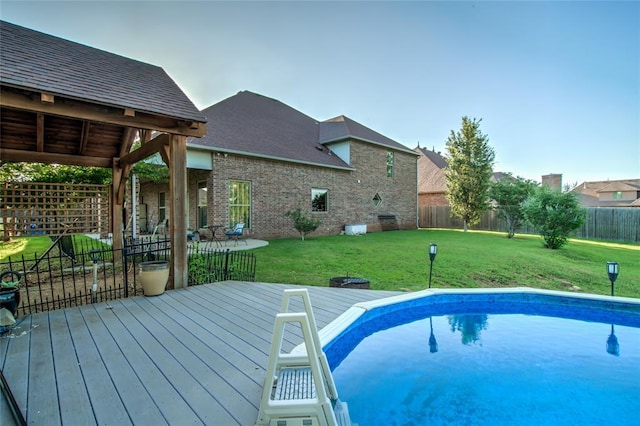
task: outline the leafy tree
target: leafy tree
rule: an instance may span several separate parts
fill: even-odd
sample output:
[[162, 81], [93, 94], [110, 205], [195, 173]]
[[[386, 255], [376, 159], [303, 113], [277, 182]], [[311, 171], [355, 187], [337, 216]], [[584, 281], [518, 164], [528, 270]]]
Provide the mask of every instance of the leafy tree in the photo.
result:
[[452, 215], [461, 218], [464, 222], [464, 230], [467, 231], [468, 225], [478, 223], [484, 212], [490, 208], [488, 193], [491, 181], [493, 164], [495, 156], [493, 149], [488, 145], [488, 137], [480, 131], [480, 121], [463, 116], [461, 129], [457, 132], [452, 131], [446, 142], [448, 166], [445, 170], [447, 185], [447, 198], [451, 206]]
[[526, 219], [536, 228], [545, 241], [545, 247], [552, 249], [557, 249], [566, 244], [569, 234], [580, 227], [583, 223], [585, 218], [585, 211], [580, 206], [575, 194], [571, 192], [564, 193], [552, 190], [544, 186], [538, 188], [525, 204], [524, 209]]
[[[28, 163], [21, 162], [17, 163], [0, 163], [0, 181], [15, 181], [61, 183], [107, 184], [111, 183], [112, 177], [112, 170], [108, 168], [86, 167], [54, 164]], [[159, 182], [167, 182], [169, 177], [168, 167], [163, 163], [155, 163], [151, 161], [140, 161], [134, 165], [133, 171], [139, 178]], [[135, 141], [132, 150], [139, 148], [141, 142]]]
[[508, 178], [492, 183], [489, 190], [489, 197], [497, 203], [495, 207], [498, 213], [498, 216], [502, 218], [506, 221], [507, 225], [508, 238], [513, 238], [518, 227], [525, 220], [524, 211], [524, 203], [531, 195], [537, 187], [537, 183], [520, 177], [514, 178], [509, 173]]
[[320, 226], [321, 222], [319, 219], [313, 219], [306, 216], [302, 213], [300, 208], [296, 208], [298, 209], [291, 211], [289, 211], [284, 215], [293, 219], [295, 228], [300, 234], [303, 242], [305, 238], [305, 235], [314, 231]]
[[0, 168], [0, 180], [7, 181], [23, 181], [57, 183], [74, 183], [97, 184], [105, 184], [111, 182], [111, 169], [53, 164], [29, 163], [5, 163]]

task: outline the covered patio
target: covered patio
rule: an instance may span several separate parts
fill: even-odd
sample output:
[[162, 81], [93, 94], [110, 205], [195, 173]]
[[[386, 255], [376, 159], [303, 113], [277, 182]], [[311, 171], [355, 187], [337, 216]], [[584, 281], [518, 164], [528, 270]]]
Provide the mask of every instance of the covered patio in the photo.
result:
[[[172, 424], [253, 425], [257, 416], [273, 330], [274, 317], [279, 310], [284, 289], [300, 286], [229, 281], [169, 291], [158, 297], [137, 297], [35, 314], [21, 318], [18, 326], [7, 336], [0, 338], [0, 364], [13, 395], [28, 424], [128, 424], [147, 425]], [[355, 303], [391, 296], [398, 293], [342, 288], [308, 287], [318, 326], [322, 328]], [[14, 422], [7, 400], [0, 401], [0, 424], [10, 425]], [[302, 342], [301, 336], [288, 331], [282, 350], [289, 351]], [[300, 300], [291, 308], [303, 310]]]

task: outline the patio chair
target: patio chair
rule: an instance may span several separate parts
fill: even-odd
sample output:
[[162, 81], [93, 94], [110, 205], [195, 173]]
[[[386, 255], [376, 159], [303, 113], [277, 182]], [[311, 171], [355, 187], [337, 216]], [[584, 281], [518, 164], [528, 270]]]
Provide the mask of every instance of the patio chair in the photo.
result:
[[244, 223], [240, 222], [236, 223], [235, 227], [231, 230], [226, 231], [225, 234], [227, 241], [234, 240], [236, 245], [237, 245], [238, 241], [242, 241], [246, 244], [249, 244], [248, 243], [244, 238]]

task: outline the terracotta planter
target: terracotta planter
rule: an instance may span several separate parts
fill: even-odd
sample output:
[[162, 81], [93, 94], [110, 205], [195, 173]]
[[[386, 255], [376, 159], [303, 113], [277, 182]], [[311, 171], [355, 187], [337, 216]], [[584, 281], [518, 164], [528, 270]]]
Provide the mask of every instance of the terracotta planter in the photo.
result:
[[141, 263], [140, 278], [143, 290], [144, 296], [154, 296], [162, 294], [165, 290], [169, 276], [169, 261], [148, 261]]

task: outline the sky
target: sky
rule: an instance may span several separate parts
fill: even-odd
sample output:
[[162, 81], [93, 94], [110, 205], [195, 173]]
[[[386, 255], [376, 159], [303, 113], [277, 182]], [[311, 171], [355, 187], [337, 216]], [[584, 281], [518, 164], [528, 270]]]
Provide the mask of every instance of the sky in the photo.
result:
[[258, 1], [58, 1], [0, 0], [0, 19], [161, 67], [171, 76], [200, 110], [246, 89], [276, 99], [320, 121], [342, 114], [411, 148], [419, 146], [446, 153], [445, 144], [452, 131], [460, 130], [462, 116], [481, 119], [481, 127], [496, 155], [495, 170], [539, 181], [543, 174], [562, 173], [564, 185], [590, 181], [640, 178], [640, 1], [613, 2], [577, 1], [446, 1]]

